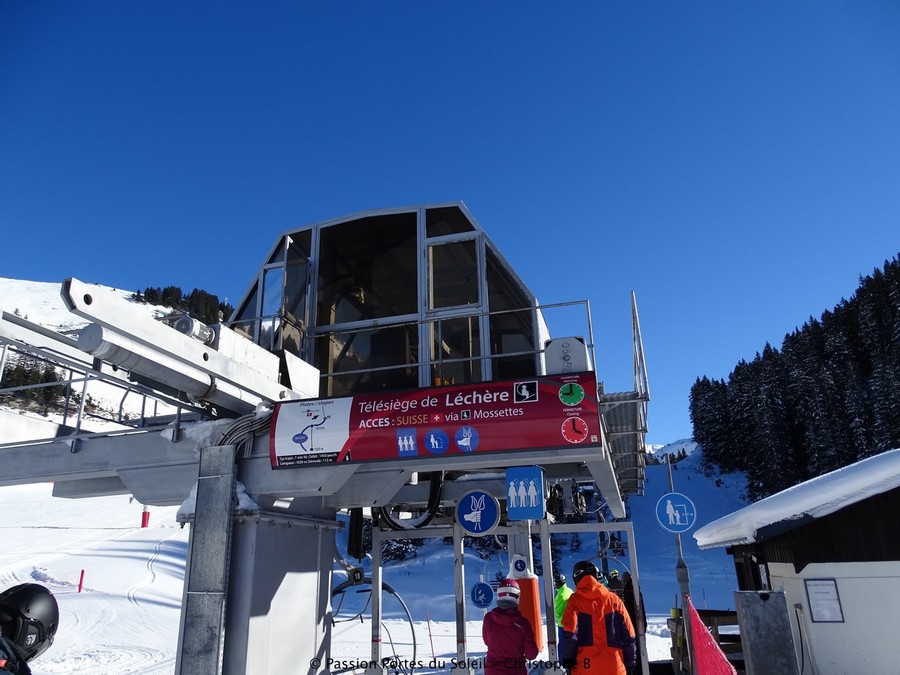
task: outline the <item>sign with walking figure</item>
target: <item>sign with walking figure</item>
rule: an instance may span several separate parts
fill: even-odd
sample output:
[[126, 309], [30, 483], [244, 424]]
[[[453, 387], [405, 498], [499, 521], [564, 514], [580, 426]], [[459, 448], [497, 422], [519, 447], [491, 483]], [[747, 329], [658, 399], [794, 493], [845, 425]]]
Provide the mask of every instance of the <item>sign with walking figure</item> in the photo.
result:
[[657, 519], [663, 528], [674, 533], [682, 533], [692, 528], [696, 521], [696, 508], [692, 501], [682, 493], [671, 492], [663, 495], [657, 503], [656, 510]]

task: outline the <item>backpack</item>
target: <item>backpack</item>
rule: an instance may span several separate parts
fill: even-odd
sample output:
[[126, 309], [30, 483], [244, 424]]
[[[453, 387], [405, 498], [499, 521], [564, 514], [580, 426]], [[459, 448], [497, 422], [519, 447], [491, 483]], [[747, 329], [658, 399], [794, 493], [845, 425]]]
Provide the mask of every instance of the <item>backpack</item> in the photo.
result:
[[0, 674], [11, 673], [14, 675], [31, 675], [31, 670], [25, 661], [20, 655], [18, 650], [14, 644], [10, 642], [7, 638], [0, 636]]

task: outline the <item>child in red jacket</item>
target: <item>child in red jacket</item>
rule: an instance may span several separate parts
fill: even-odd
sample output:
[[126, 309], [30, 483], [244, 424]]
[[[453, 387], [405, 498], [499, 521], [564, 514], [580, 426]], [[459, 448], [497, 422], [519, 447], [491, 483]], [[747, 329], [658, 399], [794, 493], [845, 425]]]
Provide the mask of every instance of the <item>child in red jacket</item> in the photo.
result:
[[485, 662], [484, 675], [526, 675], [528, 670], [526, 661], [537, 657], [538, 651], [531, 624], [518, 610], [520, 594], [518, 583], [513, 579], [504, 579], [500, 584], [497, 591], [497, 607], [486, 614], [483, 621], [482, 636], [487, 649]]

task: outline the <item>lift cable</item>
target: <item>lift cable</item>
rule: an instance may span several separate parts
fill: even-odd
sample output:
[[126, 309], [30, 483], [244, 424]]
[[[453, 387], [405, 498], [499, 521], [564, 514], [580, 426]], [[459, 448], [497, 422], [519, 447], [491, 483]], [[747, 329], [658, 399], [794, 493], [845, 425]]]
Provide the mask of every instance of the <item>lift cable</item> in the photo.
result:
[[416, 529], [428, 525], [437, 514], [440, 507], [441, 497], [443, 488], [445, 472], [441, 471], [431, 474], [429, 497], [423, 514], [416, 518], [406, 521], [392, 517], [390, 507], [380, 507], [376, 509], [378, 515], [387, 525], [392, 530], [401, 530]]
[[[417, 655], [417, 646], [414, 623], [410, 610], [400, 595], [387, 583], [382, 582], [381, 587], [396, 598], [405, 612], [411, 630], [413, 651], [410, 663], [415, 663]], [[372, 585], [372, 577], [364, 577], [359, 581], [351, 578], [343, 582], [334, 588], [331, 594], [332, 600], [339, 594], [344, 594], [349, 588], [362, 585]], [[362, 621], [362, 615], [371, 600], [372, 588], [369, 589], [370, 596], [362, 610], [351, 618], [341, 621], [351, 621], [358, 618]], [[402, 662], [397, 653], [390, 633], [382, 621], [382, 626], [386, 630], [394, 652], [395, 659], [398, 664]], [[414, 668], [407, 669], [399, 666], [400, 671], [412, 675]], [[338, 611], [343, 603], [343, 598], [341, 598], [338, 607]], [[333, 624], [339, 623], [335, 619], [331, 619]], [[358, 592], [365, 592], [361, 588]]]

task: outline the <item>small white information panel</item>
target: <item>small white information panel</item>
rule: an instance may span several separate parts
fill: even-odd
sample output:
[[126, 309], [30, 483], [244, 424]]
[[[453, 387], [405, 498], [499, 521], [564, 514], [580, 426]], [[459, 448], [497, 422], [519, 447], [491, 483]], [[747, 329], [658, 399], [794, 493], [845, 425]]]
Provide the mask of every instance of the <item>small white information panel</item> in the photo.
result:
[[807, 579], [805, 582], [811, 617], [812, 622], [844, 622], [841, 604], [835, 579]]

